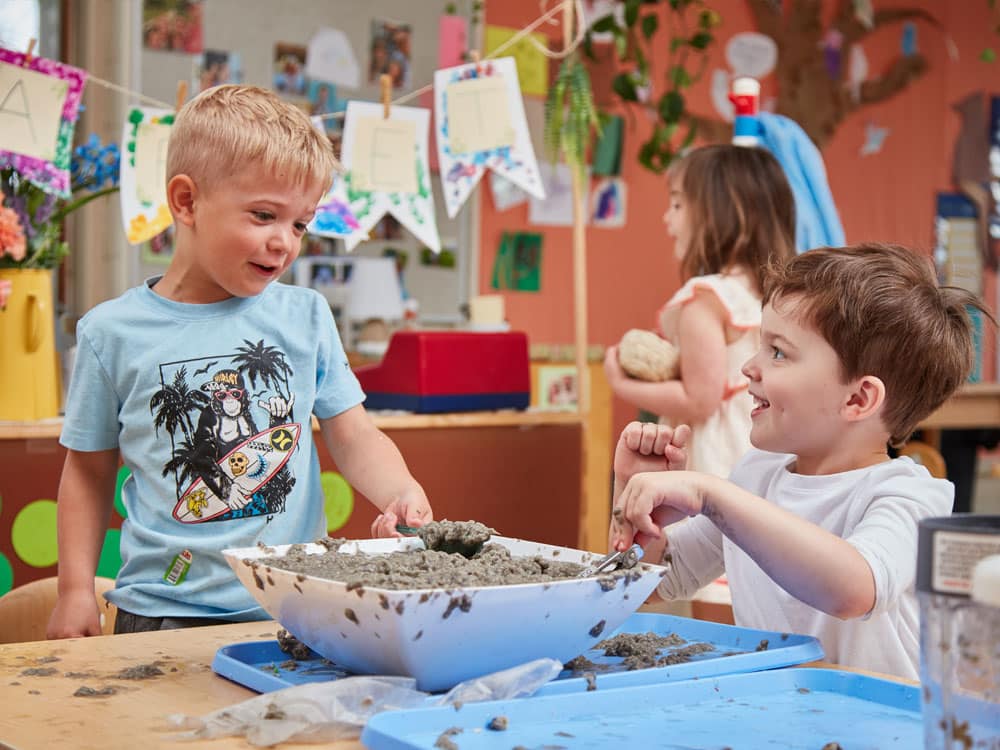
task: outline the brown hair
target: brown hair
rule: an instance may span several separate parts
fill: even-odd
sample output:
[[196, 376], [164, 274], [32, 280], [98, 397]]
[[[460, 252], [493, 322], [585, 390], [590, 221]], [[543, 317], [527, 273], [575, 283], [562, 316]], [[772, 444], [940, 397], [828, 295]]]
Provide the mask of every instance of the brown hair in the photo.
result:
[[939, 287], [929, 259], [901, 246], [869, 243], [840, 248], [818, 248], [799, 255], [787, 263], [769, 269], [762, 302], [791, 301], [800, 320], [815, 329], [830, 344], [840, 358], [842, 383], [868, 374], [880, 378], [886, 387], [886, 400], [883, 417], [893, 447], [901, 447], [921, 420], [934, 411], [967, 379], [974, 362], [973, 327], [966, 307], [976, 308], [996, 324], [980, 300], [970, 292], [956, 287]]
[[303, 111], [263, 88], [240, 85], [224, 85], [208, 89], [185, 104], [178, 113], [170, 134], [167, 157], [167, 180], [184, 173], [206, 189], [219, 180], [250, 166], [258, 167], [269, 174], [280, 175], [296, 184], [323, 184], [328, 189], [339, 166], [328, 138], [315, 127]]
[[762, 148], [717, 144], [695, 149], [671, 168], [670, 179], [682, 192], [688, 209], [691, 243], [681, 264], [685, 278], [722, 272], [741, 265], [753, 275], [758, 291], [763, 289], [766, 268], [769, 262], [781, 262], [795, 255], [795, 210], [793, 194], [781, 167], [773, 155]]

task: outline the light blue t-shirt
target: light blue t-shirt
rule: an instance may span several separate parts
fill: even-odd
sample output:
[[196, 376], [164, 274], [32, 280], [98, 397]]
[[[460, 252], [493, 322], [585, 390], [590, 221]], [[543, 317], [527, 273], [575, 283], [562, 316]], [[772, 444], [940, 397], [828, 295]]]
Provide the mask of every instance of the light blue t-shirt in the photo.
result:
[[151, 291], [152, 280], [96, 307], [78, 323], [77, 352], [60, 443], [76, 451], [118, 449], [131, 474], [121, 490], [127, 515], [121, 534], [122, 565], [115, 589], [106, 597], [117, 606], [140, 615], [248, 620], [266, 618], [219, 552], [227, 548], [312, 541], [326, 533], [324, 502], [310, 416], [329, 418], [361, 403], [365, 397], [348, 363], [327, 302], [313, 290], [274, 283], [258, 296], [199, 305], [172, 302]]

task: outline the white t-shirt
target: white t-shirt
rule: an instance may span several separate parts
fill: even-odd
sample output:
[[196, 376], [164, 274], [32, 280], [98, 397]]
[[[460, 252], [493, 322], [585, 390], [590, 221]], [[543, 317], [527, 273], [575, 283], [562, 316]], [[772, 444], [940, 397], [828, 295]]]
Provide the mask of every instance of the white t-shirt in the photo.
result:
[[919, 519], [950, 514], [955, 490], [949, 481], [934, 478], [922, 467], [905, 456], [867, 468], [830, 475], [808, 476], [789, 472], [795, 456], [751, 450], [733, 470], [730, 479], [736, 484], [848, 541], [861, 553], [873, 571], [876, 591], [875, 607], [867, 616], [844, 621], [803, 603], [782, 589], [739, 547], [723, 535], [707, 517], [700, 516], [667, 529], [673, 563], [658, 592], [666, 598], [686, 598], [725, 571], [732, 594], [735, 624], [743, 627], [816, 636], [821, 641], [827, 661], [918, 680], [919, 656], [919, 612], [914, 590], [917, 550], [917, 527]]

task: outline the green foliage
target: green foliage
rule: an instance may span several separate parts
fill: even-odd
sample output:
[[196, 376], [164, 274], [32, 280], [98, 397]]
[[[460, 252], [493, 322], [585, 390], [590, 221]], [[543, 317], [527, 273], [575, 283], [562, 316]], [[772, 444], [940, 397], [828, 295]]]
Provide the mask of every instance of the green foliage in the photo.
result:
[[[715, 40], [714, 31], [721, 22], [720, 15], [702, 0], [624, 0], [624, 23], [619, 23], [613, 14], [598, 19], [589, 30], [583, 46], [585, 53], [594, 60], [592, 33], [612, 33], [618, 60], [625, 65], [612, 81], [612, 90], [624, 103], [641, 105], [654, 110], [658, 120], [649, 139], [639, 148], [639, 161], [646, 168], [657, 173], [663, 172], [678, 155], [694, 141], [697, 126], [687, 113], [685, 92], [701, 79], [707, 64], [707, 51]], [[667, 51], [666, 77], [657, 96], [651, 76], [652, 51]], [[667, 40], [658, 39], [662, 17], [666, 18]], [[642, 100], [639, 92], [648, 92], [648, 98]]]
[[583, 173], [586, 165], [586, 158], [592, 135], [592, 130], [600, 131], [599, 118], [593, 99], [589, 75], [584, 65], [576, 54], [572, 54], [563, 60], [555, 80], [549, 89], [545, 107], [545, 123], [544, 136], [546, 151], [554, 163], [562, 153], [568, 166]]

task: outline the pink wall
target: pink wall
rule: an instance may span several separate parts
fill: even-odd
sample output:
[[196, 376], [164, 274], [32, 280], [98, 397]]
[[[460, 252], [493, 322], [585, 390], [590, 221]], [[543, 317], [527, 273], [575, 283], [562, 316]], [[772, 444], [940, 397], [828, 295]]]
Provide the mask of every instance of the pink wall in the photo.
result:
[[[945, 3], [928, 0], [874, 0], [874, 8], [920, 8], [938, 17], [945, 32], [917, 20], [918, 51], [928, 59], [929, 69], [894, 98], [858, 111], [845, 119], [824, 151], [830, 182], [849, 241], [874, 240], [901, 242], [928, 254], [932, 246], [935, 191], [950, 189], [951, 157], [960, 122], [950, 106], [972, 91], [1000, 94], [1000, 63], [989, 64], [979, 61], [979, 51], [1000, 42], [992, 30], [995, 24], [985, 0]], [[655, 311], [679, 285], [679, 271], [661, 222], [666, 199], [665, 180], [639, 167], [635, 152], [652, 127], [643, 114], [627, 115], [622, 174], [628, 185], [627, 226], [619, 230], [587, 229], [589, 324], [589, 343], [605, 345], [613, 343], [630, 327], [651, 327]], [[489, 293], [491, 268], [502, 231], [542, 231], [544, 238], [541, 293], [505, 292], [507, 315], [513, 327], [527, 331], [533, 343], [570, 343], [574, 340], [571, 230], [528, 225], [526, 206], [496, 213], [487, 187], [479, 191], [482, 210], [479, 291]], [[755, 29], [744, 0], [720, 0], [710, 3], [724, 19], [707, 68], [726, 67], [723, 54], [726, 40], [735, 33]], [[863, 43], [872, 77], [899, 53], [903, 24], [895, 24], [871, 34]], [[523, 28], [540, 14], [538, 0], [506, 0], [487, 4], [486, 22], [504, 26]], [[859, 153], [868, 121], [891, 130], [880, 153], [864, 157]], [[695, 112], [713, 116], [706, 76], [688, 98]], [[614, 412], [614, 435], [635, 413], [635, 408], [616, 400]], [[961, 54], [957, 61], [949, 59], [944, 34], [948, 34]], [[557, 45], [561, 43], [561, 27], [540, 27]], [[763, 80], [763, 97], [774, 94], [775, 81]], [[987, 353], [986, 376], [994, 378], [993, 353]], [[824, 6], [828, 19], [836, 4], [826, 0]], [[990, 279], [985, 298], [992, 300], [995, 293]], [[659, 37], [665, 37], [666, 25], [661, 17]]]

